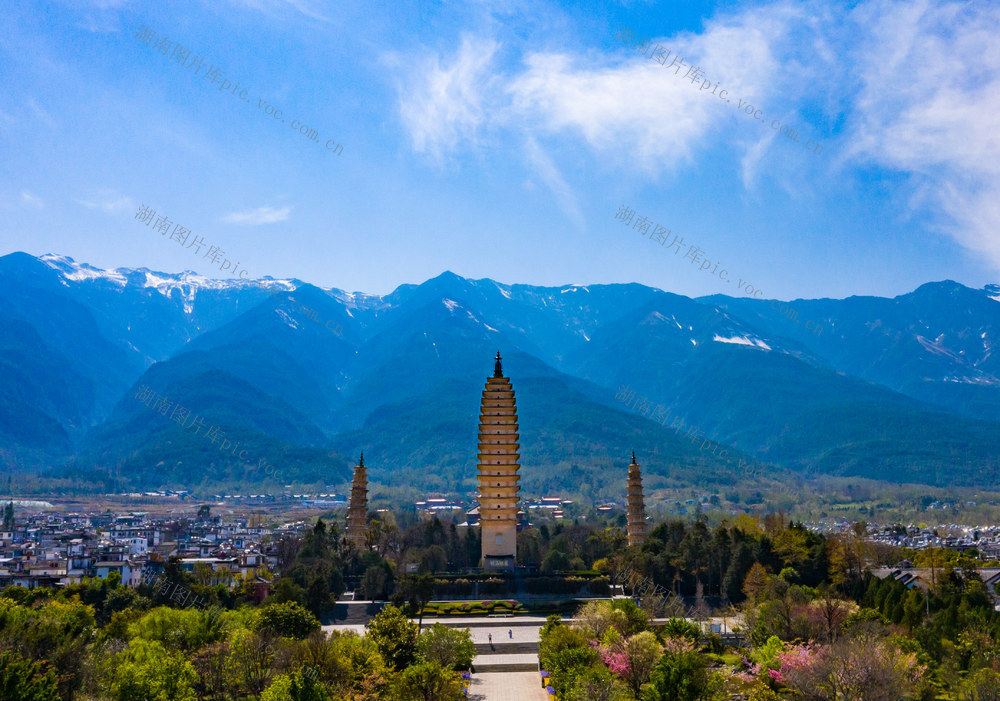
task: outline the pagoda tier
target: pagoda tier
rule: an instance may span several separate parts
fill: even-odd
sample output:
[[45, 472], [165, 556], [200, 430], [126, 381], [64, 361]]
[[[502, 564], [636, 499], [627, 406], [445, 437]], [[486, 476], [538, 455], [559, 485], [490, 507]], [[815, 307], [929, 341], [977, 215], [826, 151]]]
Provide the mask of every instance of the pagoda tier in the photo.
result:
[[367, 485], [366, 468], [363, 461], [363, 452], [359, 462], [354, 471], [347, 520], [347, 530], [346, 537], [360, 549], [365, 547], [366, 541], [367, 519]]
[[482, 393], [478, 441], [478, 482], [480, 523], [482, 531], [482, 553], [484, 566], [489, 568], [512, 567], [516, 557], [516, 536], [518, 513], [519, 475], [519, 430], [515, 395], [509, 378], [503, 377], [499, 352], [496, 359], [494, 376], [489, 378]]
[[627, 534], [628, 546], [639, 545], [644, 541], [646, 534], [646, 525], [643, 494], [642, 489], [641, 471], [637, 463], [633, 451], [632, 462], [628, 469], [627, 494]]

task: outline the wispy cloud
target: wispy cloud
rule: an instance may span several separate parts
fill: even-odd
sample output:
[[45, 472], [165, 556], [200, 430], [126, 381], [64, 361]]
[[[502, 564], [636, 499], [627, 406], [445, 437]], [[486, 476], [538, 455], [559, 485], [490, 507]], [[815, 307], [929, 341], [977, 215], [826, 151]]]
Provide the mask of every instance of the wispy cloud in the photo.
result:
[[307, 0], [229, 0], [233, 5], [258, 11], [271, 16], [276, 16], [289, 7], [308, 17], [322, 21], [330, 21], [328, 17], [322, 15], [316, 7], [318, 3]]
[[244, 212], [236, 212], [225, 215], [221, 220], [225, 223], [249, 226], [253, 226], [284, 221], [288, 219], [292, 208], [288, 207], [277, 209], [265, 206], [252, 210]]
[[491, 90], [496, 79], [490, 67], [500, 45], [489, 39], [479, 39], [464, 35], [458, 51], [450, 63], [443, 65], [440, 57], [426, 58], [417, 61], [417, 67], [400, 84], [400, 110], [404, 126], [409, 132], [415, 151], [428, 153], [436, 158], [454, 149], [464, 140], [475, 141], [477, 128], [487, 119], [484, 104], [495, 91]]
[[46, 111], [32, 98], [28, 98], [27, 104], [37, 120], [42, 122], [51, 128], [55, 128], [57, 126], [54, 118]]
[[526, 152], [536, 174], [546, 185], [554, 195], [561, 209], [573, 222], [578, 229], [583, 229], [586, 222], [581, 212], [575, 195], [548, 154], [540, 148], [535, 139], [529, 137], [526, 143]]
[[[452, 60], [412, 58], [398, 65], [418, 65], [417, 78], [400, 80], [401, 116], [416, 151], [437, 157], [476, 145], [488, 130], [506, 130], [527, 144], [524, 164], [547, 184], [568, 213], [573, 211], [570, 189], [539, 145], [560, 138], [564, 148], [581, 143], [600, 156], [602, 163], [662, 173], [699, 160], [711, 145], [731, 143], [744, 186], [749, 190], [763, 176], [776, 178], [790, 193], [821, 184], [801, 179], [774, 152], [792, 145], [736, 110], [737, 98], [748, 99], [767, 116], [796, 127], [801, 139], [818, 139], [824, 146], [823, 158], [806, 162], [836, 173], [848, 169], [863, 175], [874, 167], [891, 169], [909, 176], [900, 186], [918, 214], [963, 246], [986, 256], [1000, 270], [1000, 97], [1000, 4], [929, 0], [869, 0], [851, 7], [814, 0], [794, 3], [780, 0], [771, 4], [720, 14], [706, 21], [703, 31], [652, 38], [729, 91], [730, 104], [693, 84], [621, 43], [610, 51], [527, 51], [519, 64], [500, 64], [495, 41], [464, 36]], [[803, 158], [813, 153], [799, 146]]]
[[[405, 65], [418, 65], [417, 77], [400, 81], [401, 115], [416, 152], [427, 152], [436, 157], [477, 142], [481, 129], [504, 126], [535, 137], [557, 134], [581, 138], [595, 150], [631, 165], [638, 161], [652, 172], [672, 168], [678, 161], [690, 160], [704, 142], [699, 139], [733, 116], [735, 110], [682, 77], [632, 50], [623, 49], [605, 57], [596, 54], [528, 53], [520, 66], [503, 75], [492, 65], [499, 45], [488, 39], [475, 39], [466, 35], [453, 61], [443, 65], [439, 58], [406, 60]], [[771, 50], [803, 16], [802, 11], [780, 3], [765, 10], [757, 10], [709, 23], [705, 33], [655, 38], [691, 63], [705, 66], [704, 73], [724, 87], [758, 99], [768, 94], [767, 84], [779, 67], [779, 58]], [[769, 142], [772, 135], [761, 130], [755, 138]]]
[[867, 68], [859, 72], [860, 88], [848, 127], [853, 134], [845, 156], [853, 163], [873, 163], [912, 175], [915, 200], [926, 204], [939, 214], [937, 226], [965, 247], [986, 255], [996, 268], [1000, 268], [1000, 110], [1000, 46], [995, 39], [1000, 33], [1000, 5], [985, 3], [962, 3], [896, 2], [881, 0], [858, 7], [854, 12], [854, 26], [863, 42], [854, 62]]
[[93, 210], [99, 210], [109, 214], [114, 214], [119, 212], [131, 210], [136, 207], [134, 200], [127, 196], [121, 196], [114, 193], [103, 193], [93, 200], [75, 199], [74, 201], [87, 208]]
[[41, 209], [45, 206], [43, 200], [28, 190], [25, 189], [21, 191], [21, 202], [30, 207], [37, 209]]

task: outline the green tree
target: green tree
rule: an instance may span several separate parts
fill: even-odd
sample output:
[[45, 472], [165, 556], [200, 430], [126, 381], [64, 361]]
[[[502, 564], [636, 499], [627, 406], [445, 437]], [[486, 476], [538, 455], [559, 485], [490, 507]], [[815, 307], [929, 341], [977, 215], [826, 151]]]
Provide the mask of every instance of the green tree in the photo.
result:
[[629, 684], [634, 695], [638, 698], [641, 687], [650, 680], [651, 674], [662, 654], [662, 649], [657, 640], [655, 634], [650, 631], [643, 631], [627, 639], [620, 648], [627, 665], [621, 677]]
[[267, 600], [277, 602], [285, 602], [290, 601], [295, 602], [304, 606], [306, 602], [305, 589], [297, 584], [291, 577], [281, 577], [276, 581], [275, 586]]
[[41, 662], [32, 662], [13, 652], [8, 651], [0, 654], [0, 699], [7, 701], [60, 701], [56, 670]]
[[570, 558], [567, 554], [558, 550], [550, 550], [547, 555], [543, 558], [541, 565], [541, 569], [548, 572], [555, 571], [561, 571], [569, 569]]
[[387, 598], [391, 572], [385, 564], [368, 566], [362, 578], [361, 587], [363, 598], [368, 599], [373, 601]]
[[404, 577], [401, 581], [401, 591], [404, 597], [410, 600], [411, 604], [418, 608], [418, 633], [422, 628], [423, 609], [426, 605], [432, 599], [434, 591], [434, 581], [431, 576], [424, 574]]
[[550, 616], [546, 624], [540, 632], [539, 658], [542, 668], [550, 672], [554, 671], [560, 654], [567, 650], [581, 648], [589, 648], [589, 642], [585, 634], [559, 622], [559, 616]]
[[225, 663], [225, 671], [232, 684], [242, 689], [248, 694], [255, 696], [263, 691], [269, 678], [274, 657], [274, 651], [270, 643], [257, 633], [241, 627], [233, 633], [230, 639], [229, 655]]
[[567, 701], [633, 701], [636, 697], [630, 694], [627, 688], [608, 669], [599, 666], [582, 668], [572, 675], [571, 685], [563, 698]]
[[373, 640], [386, 664], [397, 671], [405, 668], [410, 665], [415, 656], [418, 627], [408, 620], [399, 609], [391, 605], [386, 607], [375, 616], [369, 624], [367, 636]]
[[399, 676], [394, 685], [396, 696], [400, 701], [463, 701], [464, 697], [462, 687], [457, 674], [433, 662], [424, 662], [406, 668]]
[[964, 701], [1000, 701], [1000, 675], [991, 669], [984, 668], [972, 675], [963, 685], [963, 694], [960, 698]]
[[170, 653], [158, 641], [148, 641], [140, 638], [132, 641], [127, 649], [115, 656], [106, 673], [106, 689], [112, 701], [196, 701], [197, 697], [194, 688], [197, 676], [192, 664], [179, 653]]
[[662, 631], [665, 638], [686, 638], [693, 642], [697, 642], [701, 632], [697, 625], [685, 619], [679, 618], [672, 618], [667, 620], [663, 626]]
[[331, 608], [333, 600], [327, 578], [317, 573], [310, 579], [305, 591], [305, 598], [307, 606], [318, 618]]
[[624, 615], [625, 621], [624, 628], [620, 631], [623, 635], [630, 636], [648, 629], [648, 616], [633, 600], [629, 598], [617, 599], [612, 602], [612, 608], [616, 611], [621, 611]]
[[87, 658], [87, 648], [94, 630], [94, 620], [93, 609], [76, 601], [67, 602], [55, 600], [46, 601], [42, 606], [30, 608], [16, 604], [6, 597], [0, 597], [0, 650], [12, 649], [25, 658], [37, 662], [47, 662], [58, 670], [60, 697], [71, 698], [82, 682], [82, 668]]
[[156, 607], [128, 626], [129, 637], [159, 642], [169, 650], [191, 651], [222, 639], [225, 635], [221, 620], [207, 611], [192, 608], [180, 609], [165, 607]]
[[653, 670], [643, 701], [698, 701], [708, 689], [709, 679], [706, 660], [700, 655], [692, 651], [668, 652], [663, 655]]
[[321, 683], [317, 682], [311, 675], [305, 675], [299, 672], [288, 675], [279, 675], [260, 696], [260, 701], [329, 701], [330, 697]]
[[320, 629], [320, 622], [306, 609], [299, 604], [294, 602], [267, 604], [256, 613], [255, 630], [266, 636], [276, 636], [292, 638], [301, 640]]
[[422, 662], [433, 662], [445, 668], [455, 670], [464, 670], [469, 669], [476, 652], [475, 647], [468, 629], [451, 628], [436, 622], [432, 627], [420, 634], [417, 640], [417, 657]]
[[[320, 678], [329, 683], [337, 698], [369, 698], [364, 694], [378, 692], [387, 685], [388, 670], [376, 644], [368, 637], [362, 637], [352, 632], [341, 633], [336, 631], [329, 638], [330, 654], [320, 653], [315, 656], [304, 660], [304, 664], [318, 667], [320, 671]], [[312, 637], [305, 642], [307, 647], [316, 647]]]
[[575, 684], [578, 676], [588, 668], [600, 666], [599, 652], [589, 646], [583, 647], [570, 647], [550, 655], [549, 660], [552, 684], [557, 694], [560, 698], [564, 697]]
[[577, 622], [577, 627], [589, 637], [596, 639], [601, 639], [606, 631], [612, 627], [621, 632], [625, 630], [627, 626], [626, 616], [623, 611], [615, 609], [609, 601], [590, 601], [579, 608], [576, 614]]

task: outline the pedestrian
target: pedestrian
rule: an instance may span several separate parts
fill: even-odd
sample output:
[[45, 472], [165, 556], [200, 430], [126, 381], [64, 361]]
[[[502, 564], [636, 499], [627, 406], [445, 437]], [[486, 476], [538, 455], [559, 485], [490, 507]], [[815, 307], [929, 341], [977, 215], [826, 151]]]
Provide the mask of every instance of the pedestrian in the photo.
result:
[[490, 633], [488, 633], [488, 640], [491, 645], [492, 645], [493, 641], [492, 640], [492, 634]]
[[512, 629], [510, 629], [508, 630], [509, 638], [512, 639]]

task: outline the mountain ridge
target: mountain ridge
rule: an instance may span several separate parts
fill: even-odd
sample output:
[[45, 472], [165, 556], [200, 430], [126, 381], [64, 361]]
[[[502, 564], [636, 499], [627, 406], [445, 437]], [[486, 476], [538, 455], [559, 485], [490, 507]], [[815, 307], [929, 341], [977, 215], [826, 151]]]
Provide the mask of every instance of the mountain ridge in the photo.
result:
[[[664, 461], [648, 468], [655, 480], [702, 480], [730, 474], [726, 465], [689, 451], [672, 430], [627, 410], [613, 396], [625, 384], [737, 452], [772, 464], [772, 470], [852, 475], [936, 484], [975, 484], [1000, 453], [1000, 361], [990, 353], [1000, 331], [1000, 285], [974, 290], [953, 281], [932, 282], [893, 298], [862, 296], [789, 302], [801, 316], [824, 325], [819, 335], [786, 318], [770, 301], [714, 295], [694, 299], [637, 283], [545, 287], [466, 279], [450, 271], [381, 296], [319, 287], [296, 279], [222, 280], [128, 268], [105, 271], [64, 256], [16, 254], [0, 257], [0, 325], [10, 330], [0, 349], [0, 373], [10, 390], [0, 412], [0, 434], [12, 447], [3, 453], [9, 466], [40, 472], [73, 469], [106, 475], [109, 466], [145, 485], [204, 478], [204, 448], [170, 426], [158, 426], [140, 417], [147, 408], [128, 398], [141, 383], [153, 387], [288, 464], [285, 477], [298, 480], [319, 480], [327, 472], [344, 476], [359, 449], [373, 456], [373, 477], [469, 486], [475, 467], [475, 422], [479, 393], [499, 347], [516, 390], [525, 389], [525, 436], [541, 443], [523, 446], [521, 452], [561, 482], [564, 475], [590, 473], [596, 494], [609, 477], [603, 472], [636, 442]], [[211, 456], [226, 480], [236, 479], [237, 467]], [[344, 326], [340, 335], [308, 319], [312, 315]], [[270, 295], [268, 289], [288, 291], [295, 305]], [[370, 445], [381, 446], [381, 461], [375, 462]], [[32, 415], [31, 427], [16, 417]]]

